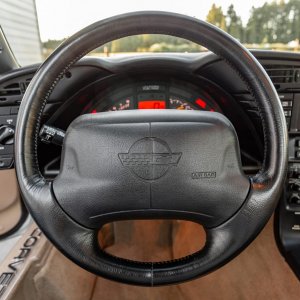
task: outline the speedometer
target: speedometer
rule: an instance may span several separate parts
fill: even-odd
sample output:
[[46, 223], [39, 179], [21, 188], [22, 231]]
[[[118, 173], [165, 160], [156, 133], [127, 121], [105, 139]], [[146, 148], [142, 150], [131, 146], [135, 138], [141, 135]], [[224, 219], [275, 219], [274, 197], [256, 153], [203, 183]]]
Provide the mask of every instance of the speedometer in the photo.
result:
[[118, 101], [112, 106], [108, 109], [107, 110], [107, 111], [111, 111], [126, 110], [132, 109], [132, 97], [127, 97], [124, 99], [122, 99]]

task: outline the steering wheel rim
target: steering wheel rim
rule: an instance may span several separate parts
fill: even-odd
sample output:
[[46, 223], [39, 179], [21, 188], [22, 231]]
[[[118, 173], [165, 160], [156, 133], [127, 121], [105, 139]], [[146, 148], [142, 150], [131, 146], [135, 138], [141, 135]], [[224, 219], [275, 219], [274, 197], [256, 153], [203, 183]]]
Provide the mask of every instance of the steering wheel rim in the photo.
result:
[[[100, 276], [124, 283], [147, 286], [153, 286], [178, 283], [204, 275], [223, 265], [237, 255], [253, 240], [263, 227], [275, 209], [284, 182], [287, 166], [287, 132], [284, 114], [277, 93], [267, 74], [250, 52], [232, 37], [210, 24], [182, 15], [164, 12], [136, 12], [113, 17], [96, 23], [87, 27], [71, 37], [55, 50], [53, 54], [42, 64], [27, 89], [21, 104], [16, 127], [15, 150], [15, 165], [21, 192], [26, 205], [35, 220], [45, 234], [60, 251], [80, 266]], [[52, 183], [45, 180], [39, 170], [37, 158], [37, 141], [41, 116], [45, 105], [56, 84], [70, 67], [88, 52], [110, 41], [123, 37], [142, 33], [167, 34], [187, 39], [204, 46], [221, 57], [233, 67], [247, 84], [257, 103], [262, 121], [264, 136], [264, 159], [262, 167], [258, 174], [250, 178], [250, 191], [238, 210], [223, 222], [206, 229], [207, 241], [203, 250], [183, 259], [160, 263], [144, 263], [131, 261], [114, 257], [99, 249], [96, 231], [79, 223], [65, 211], [55, 197]]]

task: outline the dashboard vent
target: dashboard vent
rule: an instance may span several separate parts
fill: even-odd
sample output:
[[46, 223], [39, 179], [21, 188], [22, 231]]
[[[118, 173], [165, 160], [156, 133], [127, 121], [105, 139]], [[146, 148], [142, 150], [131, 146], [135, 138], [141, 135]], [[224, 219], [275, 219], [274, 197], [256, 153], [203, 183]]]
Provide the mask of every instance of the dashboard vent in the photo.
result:
[[30, 82], [32, 78], [26, 78], [21, 81], [15, 82], [10, 82], [10, 83], [3, 86], [0, 85], [0, 106], [2, 102], [3, 104], [4, 105], [9, 105], [13, 104], [20, 103], [24, 93]]
[[20, 84], [21, 90], [23, 94], [24, 94], [27, 88], [30, 83], [30, 82], [32, 79], [33, 78], [29, 78], [25, 80], [26, 81], [20, 82]]
[[2, 97], [14, 95], [21, 95], [21, 91], [19, 83], [14, 83], [7, 85], [0, 89], [0, 97]]
[[288, 65], [265, 65], [264, 67], [271, 79], [274, 84], [285, 83], [296, 83], [300, 82], [300, 67], [296, 66]]

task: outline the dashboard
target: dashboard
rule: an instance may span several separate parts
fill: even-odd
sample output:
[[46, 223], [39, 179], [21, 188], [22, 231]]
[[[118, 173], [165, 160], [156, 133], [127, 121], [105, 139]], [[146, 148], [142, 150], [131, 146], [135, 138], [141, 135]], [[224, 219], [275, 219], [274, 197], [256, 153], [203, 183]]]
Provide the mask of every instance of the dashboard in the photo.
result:
[[[156, 109], [164, 109], [167, 114], [167, 109], [188, 110], [199, 110], [224, 114], [234, 126], [239, 142], [243, 169], [246, 175], [256, 174], [262, 166], [264, 138], [260, 116], [255, 100], [243, 81], [229, 65], [213, 53], [208, 52], [197, 54], [161, 54], [112, 57], [104, 58], [84, 58], [72, 67], [56, 85], [44, 110], [41, 123], [65, 132], [74, 119], [83, 114], [100, 114], [106, 111]], [[299, 231], [300, 225], [300, 54], [269, 51], [252, 51], [268, 73], [278, 93], [286, 119], [289, 135], [289, 162], [286, 186], [278, 209], [280, 240], [286, 251], [292, 252], [291, 259], [300, 265], [300, 253], [294, 245], [300, 245]], [[14, 128], [16, 123], [19, 107], [26, 89], [39, 66], [35, 65], [11, 71], [0, 76], [0, 170], [13, 169]], [[38, 145], [38, 157], [40, 170], [44, 177], [51, 180], [59, 173], [61, 148], [55, 144], [40, 141]], [[298, 270], [300, 277], [300, 266]]]
[[[95, 58], [88, 57], [81, 60], [61, 79], [52, 93], [44, 111], [42, 123], [61, 129], [65, 131], [74, 119], [82, 114], [99, 113], [110, 111], [136, 109], [157, 109], [198, 110], [222, 113], [229, 119], [235, 128], [239, 139], [243, 169], [246, 174], [254, 174], [261, 168], [263, 153], [263, 136], [259, 113], [253, 98], [240, 78], [227, 64], [214, 54], [208, 52], [197, 54], [161, 54]], [[0, 77], [0, 145], [0, 168], [10, 168], [14, 166], [12, 156], [13, 150], [12, 139], [19, 105], [26, 89], [39, 65], [14, 70]], [[292, 117], [292, 111], [294, 100], [294, 89], [298, 87], [297, 82], [278, 81], [283, 65], [295, 71], [299, 60], [299, 55], [282, 53], [277, 55], [271, 52], [253, 52], [267, 67], [273, 66], [277, 82], [276, 83], [286, 114], [287, 124], [292, 131], [297, 130], [298, 126], [296, 119]], [[54, 178], [59, 172], [60, 153], [61, 149], [55, 145], [39, 143], [39, 160], [42, 173], [47, 178]]]

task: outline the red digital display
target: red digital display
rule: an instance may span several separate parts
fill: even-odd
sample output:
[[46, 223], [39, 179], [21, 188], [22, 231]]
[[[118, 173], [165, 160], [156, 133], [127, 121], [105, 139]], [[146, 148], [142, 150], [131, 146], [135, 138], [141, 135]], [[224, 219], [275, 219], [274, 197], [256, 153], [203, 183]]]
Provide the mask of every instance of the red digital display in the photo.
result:
[[202, 108], [205, 109], [207, 105], [206, 101], [200, 98], [199, 98], [195, 100], [196, 104]]
[[166, 102], [163, 100], [148, 100], [144, 101], [139, 101], [138, 104], [138, 109], [165, 109], [166, 107]]

